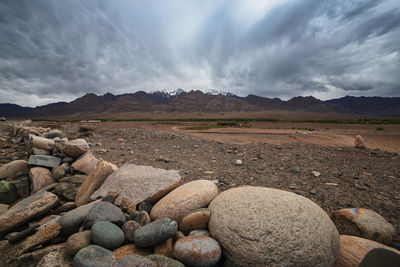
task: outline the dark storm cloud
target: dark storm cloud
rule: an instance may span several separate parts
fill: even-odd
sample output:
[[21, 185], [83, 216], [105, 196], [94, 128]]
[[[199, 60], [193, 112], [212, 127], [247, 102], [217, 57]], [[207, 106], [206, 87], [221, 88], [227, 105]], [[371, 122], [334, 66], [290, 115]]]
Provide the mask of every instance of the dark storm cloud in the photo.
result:
[[212, 88], [244, 95], [251, 93], [266, 96], [287, 98], [299, 95], [313, 95], [324, 99], [346, 95], [400, 96], [400, 80], [398, 73], [400, 66], [400, 3], [396, 0], [323, 1], [313, 0], [235, 1], [231, 0], [217, 1], [142, 1], [70, 0], [66, 1], [28, 0], [17, 1], [7, 0], [0, 3], [0, 102], [13, 102], [25, 105], [34, 105], [57, 101], [71, 100], [88, 92], [101, 94], [106, 92], [119, 93], [179, 88], [208, 90]]

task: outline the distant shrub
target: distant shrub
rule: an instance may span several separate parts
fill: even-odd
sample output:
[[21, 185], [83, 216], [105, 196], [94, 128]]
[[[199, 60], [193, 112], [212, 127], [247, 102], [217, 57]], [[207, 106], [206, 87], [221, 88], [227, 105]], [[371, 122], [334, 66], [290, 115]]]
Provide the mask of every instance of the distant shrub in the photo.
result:
[[383, 127], [379, 127], [375, 129], [378, 131], [381, 131], [385, 129]]

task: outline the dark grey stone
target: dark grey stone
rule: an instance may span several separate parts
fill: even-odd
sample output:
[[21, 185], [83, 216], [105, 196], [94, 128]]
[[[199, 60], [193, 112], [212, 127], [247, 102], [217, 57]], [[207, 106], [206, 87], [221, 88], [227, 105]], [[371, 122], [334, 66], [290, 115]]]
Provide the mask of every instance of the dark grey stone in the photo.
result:
[[45, 167], [49, 167], [53, 168], [59, 166], [61, 161], [61, 159], [60, 158], [46, 155], [31, 155], [28, 162], [29, 165], [40, 166]]
[[115, 257], [113, 252], [109, 250], [96, 245], [90, 245], [78, 251], [78, 253], [74, 256], [73, 261], [73, 267], [107, 267], [114, 266], [116, 263]]
[[16, 232], [10, 233], [6, 236], [6, 238], [9, 242], [10, 243], [16, 243], [20, 241], [21, 241], [27, 237], [33, 235], [35, 232], [36, 234], [37, 228], [41, 225], [37, 224], [34, 224], [29, 227], [29, 228], [24, 230], [20, 232]]
[[138, 211], [146, 211], [149, 215], [152, 208], [152, 205], [149, 203], [145, 201], [143, 202], [141, 202], [138, 206]]
[[368, 252], [361, 262], [359, 266], [360, 267], [377, 267], [375, 266], [384, 267], [391, 267], [400, 266], [400, 254], [394, 252], [390, 250], [382, 248], [375, 248]]
[[155, 221], [151, 223], [147, 224], [136, 230], [134, 238], [134, 243], [141, 247], [149, 247], [163, 242], [174, 235], [178, 228], [177, 222], [172, 220], [168, 218], [164, 218]]
[[86, 229], [90, 229], [96, 222], [103, 221], [108, 221], [113, 223], [121, 227], [126, 222], [126, 218], [124, 214], [120, 208], [108, 202], [99, 202], [94, 205], [89, 212], [85, 218], [84, 223], [85, 230]]
[[84, 205], [69, 211], [62, 216], [58, 221], [58, 223], [62, 226], [62, 230], [61, 235], [66, 236], [68, 236], [78, 231], [87, 215], [92, 207], [93, 207], [95, 203], [89, 203], [91, 204]]
[[100, 221], [95, 223], [91, 229], [91, 239], [94, 244], [103, 247], [107, 249], [114, 250], [121, 246], [125, 242], [125, 237], [123, 231], [119, 227], [112, 223], [107, 221]]

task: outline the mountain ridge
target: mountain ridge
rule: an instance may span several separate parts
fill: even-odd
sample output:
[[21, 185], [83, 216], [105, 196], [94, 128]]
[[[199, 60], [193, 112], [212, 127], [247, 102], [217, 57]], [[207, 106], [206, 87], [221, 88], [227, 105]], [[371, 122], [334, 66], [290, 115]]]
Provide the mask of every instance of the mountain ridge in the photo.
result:
[[199, 90], [185, 91], [180, 88], [172, 92], [162, 91], [146, 92], [140, 91], [118, 95], [107, 93], [103, 95], [97, 95], [93, 93], [88, 93], [70, 102], [58, 102], [32, 108], [24, 107], [14, 104], [0, 104], [0, 116], [11, 118], [41, 118], [86, 115], [104, 113], [133, 112], [151, 112], [155, 111], [174, 112], [206, 112], [210, 113], [223, 112], [276, 110], [314, 112], [332, 112], [352, 114], [384, 116], [393, 116], [400, 115], [400, 97], [361, 97], [347, 96], [340, 98], [323, 101], [311, 96], [297, 96], [285, 101], [278, 98], [268, 98], [251, 94], [241, 97], [228, 92], [221, 92], [214, 90], [205, 93]]

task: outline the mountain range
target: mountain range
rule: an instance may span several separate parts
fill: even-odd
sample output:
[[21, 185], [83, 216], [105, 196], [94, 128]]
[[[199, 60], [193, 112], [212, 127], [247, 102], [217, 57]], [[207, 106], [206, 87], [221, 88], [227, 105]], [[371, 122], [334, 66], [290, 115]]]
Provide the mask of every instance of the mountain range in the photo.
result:
[[310, 96], [305, 97], [299, 96], [286, 101], [276, 98], [269, 98], [258, 96], [251, 94], [245, 97], [240, 97], [233, 94], [214, 91], [206, 93], [199, 91], [192, 91], [186, 92], [181, 89], [169, 93], [165, 91], [147, 92], [139, 91], [135, 93], [116, 95], [109, 93], [102, 95], [98, 95], [91, 93], [85, 95], [70, 102], [59, 102], [32, 108], [28, 107], [24, 107], [14, 104], [0, 104], [0, 115], [9, 118], [40, 118], [76, 116], [95, 114], [104, 114], [124, 112], [201, 112], [212, 113], [221, 112], [244, 111], [281, 110], [288, 111], [319, 112], [333, 112], [351, 114], [382, 116], [396, 116], [400, 115], [400, 97], [360, 97], [346, 96], [341, 98], [323, 101]]

